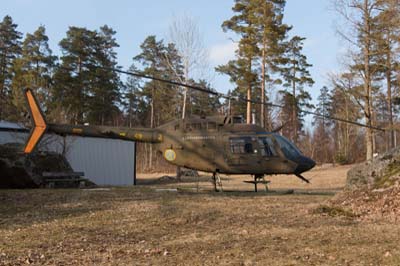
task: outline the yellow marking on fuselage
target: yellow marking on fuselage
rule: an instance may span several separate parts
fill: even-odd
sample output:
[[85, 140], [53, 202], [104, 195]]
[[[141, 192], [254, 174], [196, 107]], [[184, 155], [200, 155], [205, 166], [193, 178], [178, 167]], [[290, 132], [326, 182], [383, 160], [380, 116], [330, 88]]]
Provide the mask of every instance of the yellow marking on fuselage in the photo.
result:
[[73, 128], [72, 131], [74, 134], [80, 134], [84, 131], [80, 128]]

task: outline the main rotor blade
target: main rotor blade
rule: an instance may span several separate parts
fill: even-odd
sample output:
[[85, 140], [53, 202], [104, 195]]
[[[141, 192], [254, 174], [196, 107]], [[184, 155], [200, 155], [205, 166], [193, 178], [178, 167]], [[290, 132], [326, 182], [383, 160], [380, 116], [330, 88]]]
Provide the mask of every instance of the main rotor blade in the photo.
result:
[[[225, 99], [235, 99], [239, 101], [248, 102], [255, 104], [259, 104], [267, 106], [280, 108], [284, 108], [284, 105], [275, 104], [267, 102], [263, 102], [254, 100], [250, 100], [242, 97], [233, 97], [205, 88], [198, 86], [183, 83], [169, 80], [148, 75], [138, 72], [134, 72], [111, 68], [106, 69], [112, 70], [116, 72], [137, 77], [154, 80], [170, 84], [188, 88], [210, 94], [218, 96]], [[372, 129], [385, 132], [385, 129], [384, 129], [370, 125], [364, 124], [357, 122], [332, 116], [322, 115], [318, 113], [300, 109], [299, 111], [305, 114], [308, 114], [327, 119], [334, 120], [358, 126]]]

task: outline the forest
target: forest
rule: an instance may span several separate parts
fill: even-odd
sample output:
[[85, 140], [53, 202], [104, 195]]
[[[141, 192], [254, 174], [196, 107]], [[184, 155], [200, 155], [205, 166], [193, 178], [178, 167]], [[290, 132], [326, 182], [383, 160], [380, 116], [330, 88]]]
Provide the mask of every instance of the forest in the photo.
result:
[[[63, 39], [58, 42], [60, 54], [53, 54], [44, 25], [39, 26], [35, 32], [24, 34], [18, 30], [18, 24], [9, 16], [5, 16], [0, 23], [0, 120], [14, 121], [22, 123], [29, 123], [22, 90], [29, 87], [34, 90], [44, 109], [49, 122], [62, 123], [154, 128], [172, 119], [189, 117], [195, 115], [226, 115], [230, 113], [243, 116], [245, 123], [255, 123], [269, 130], [282, 126], [280, 133], [292, 141], [307, 155], [315, 159], [319, 163], [336, 163], [343, 164], [365, 161], [398, 145], [398, 116], [400, 89], [400, 6], [399, 0], [332, 0], [332, 8], [341, 24], [337, 26], [337, 34], [347, 49], [346, 56], [341, 59], [342, 71], [338, 73], [328, 73], [329, 79], [322, 88], [313, 88], [314, 80], [310, 73], [311, 64], [303, 50], [306, 38], [292, 34], [292, 29], [297, 26], [285, 24], [285, 0], [234, 0], [232, 6], [233, 17], [221, 22], [221, 30], [233, 34], [238, 44], [234, 59], [211, 70], [221, 75], [227, 75], [234, 87], [228, 94], [232, 100], [228, 100], [204, 93], [157, 81], [121, 75], [115, 69], [122, 70], [118, 62], [116, 50], [119, 46], [115, 30], [106, 24], [95, 30], [77, 26], [70, 26]], [[132, 55], [132, 63], [129, 71], [198, 86], [216, 91], [206, 76], [199, 78], [192, 74], [202, 67], [207, 54], [198, 37], [198, 26], [187, 17], [184, 22], [171, 25], [171, 42], [154, 35], [146, 37], [140, 46], [140, 53]], [[140, 144], [139, 148], [138, 171], [157, 171], [167, 167], [148, 144]], [[362, 123], [369, 127], [363, 127], [322, 117], [333, 117]], [[279, 105], [253, 104], [248, 101], [234, 100], [241, 98]], [[305, 110], [316, 113], [310, 125]], [[312, 100], [310, 90], [319, 90], [319, 97]], [[374, 130], [370, 127], [382, 127], [385, 131]]]

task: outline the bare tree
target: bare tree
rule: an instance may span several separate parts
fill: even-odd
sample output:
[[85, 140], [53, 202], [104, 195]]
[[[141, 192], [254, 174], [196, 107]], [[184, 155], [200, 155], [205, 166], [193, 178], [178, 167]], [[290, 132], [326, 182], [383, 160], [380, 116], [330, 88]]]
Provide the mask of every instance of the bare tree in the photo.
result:
[[[169, 38], [171, 42], [175, 44], [177, 50], [182, 59], [184, 68], [184, 75], [182, 80], [178, 75], [177, 77], [181, 83], [188, 83], [190, 79], [196, 79], [205, 78], [209, 64], [208, 63], [208, 53], [204, 45], [203, 38], [196, 21], [194, 18], [186, 14], [182, 15], [184, 16], [174, 18], [169, 28]], [[185, 119], [187, 106], [188, 88], [182, 88], [183, 92], [182, 119]]]
[[395, 79], [394, 75], [397, 70], [399, 56], [400, 26], [400, 0], [379, 0], [379, 7], [382, 11], [377, 18], [378, 28], [378, 47], [382, 54], [379, 64], [382, 66], [382, 73], [384, 77], [387, 89], [386, 94], [387, 110], [389, 134], [387, 139], [388, 147], [393, 148], [395, 144], [393, 102], [392, 98], [393, 92], [393, 88], [395, 84]]
[[[379, 14], [380, 10], [378, 4], [379, 0], [333, 0], [334, 7], [337, 13], [344, 19], [344, 23], [346, 30], [342, 30], [338, 29], [338, 34], [352, 45], [354, 50], [353, 57], [354, 63], [351, 67], [357, 71], [363, 82], [363, 90], [362, 94], [363, 102], [362, 106], [364, 117], [368, 126], [373, 126], [373, 80], [378, 71], [374, 61], [378, 51], [375, 50], [376, 44], [375, 18]], [[369, 160], [373, 158], [373, 139], [374, 133], [371, 128], [366, 128], [366, 159]]]
[[[209, 68], [208, 63], [208, 53], [204, 46], [203, 37], [199, 29], [197, 22], [191, 16], [184, 14], [183, 16], [174, 18], [169, 27], [169, 39], [175, 46], [183, 62], [183, 79], [176, 72], [176, 78], [182, 83], [189, 83], [189, 79], [195, 79], [204, 78], [207, 68]], [[183, 93], [182, 114], [182, 119], [185, 119], [186, 115], [188, 92], [188, 88], [184, 87], [182, 89]], [[181, 179], [181, 171], [180, 167], [177, 167], [176, 172], [178, 181]], [[168, 64], [170, 62], [169, 58], [166, 58]]]

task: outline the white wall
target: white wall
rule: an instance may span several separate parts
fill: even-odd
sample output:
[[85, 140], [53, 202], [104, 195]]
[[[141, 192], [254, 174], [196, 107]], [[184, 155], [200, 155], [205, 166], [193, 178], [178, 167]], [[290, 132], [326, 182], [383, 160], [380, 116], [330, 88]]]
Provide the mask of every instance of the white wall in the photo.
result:
[[[133, 185], [134, 167], [134, 143], [126, 141], [109, 139], [82, 137], [68, 136], [66, 139], [66, 157], [75, 172], [84, 172], [86, 177], [98, 185]], [[41, 142], [42, 149], [53, 151], [61, 153], [64, 141], [62, 137], [54, 135], [50, 135], [46, 134]], [[3, 131], [0, 130], [0, 144], [13, 142], [24, 143], [28, 135], [27, 133], [19, 133]]]

